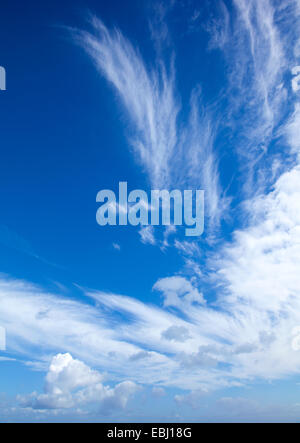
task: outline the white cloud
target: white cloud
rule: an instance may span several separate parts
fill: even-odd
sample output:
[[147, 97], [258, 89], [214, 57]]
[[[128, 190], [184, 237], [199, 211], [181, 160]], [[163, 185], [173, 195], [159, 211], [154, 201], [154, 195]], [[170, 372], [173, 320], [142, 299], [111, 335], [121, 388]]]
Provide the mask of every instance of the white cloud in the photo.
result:
[[180, 185], [189, 188], [197, 189], [202, 188], [205, 192], [205, 214], [208, 220], [207, 229], [215, 229], [219, 224], [221, 219], [226, 213], [230, 204], [230, 198], [226, 196], [220, 184], [219, 168], [219, 164], [214, 147], [220, 123], [217, 115], [211, 115], [208, 107], [205, 107], [201, 88], [197, 87], [192, 92], [190, 103], [190, 113], [188, 122], [181, 134], [180, 146], [178, 146], [177, 153], [174, 164]]
[[156, 244], [156, 240], [154, 234], [154, 230], [153, 226], [145, 226], [147, 227], [142, 227], [140, 231], [139, 230], [139, 234], [141, 238], [141, 242], [145, 244], [155, 245]]
[[128, 381], [123, 382], [111, 388], [102, 384], [103, 376], [96, 371], [92, 370], [82, 362], [72, 358], [71, 354], [59, 354], [53, 358], [46, 376], [44, 394], [33, 393], [28, 396], [19, 396], [19, 401], [22, 407], [41, 410], [48, 409], [67, 409], [94, 404], [96, 408], [106, 414], [120, 408], [124, 410], [129, 399], [138, 389], [135, 383]]
[[164, 48], [170, 43], [170, 36], [168, 27], [166, 23], [166, 18], [169, 13], [172, 9], [175, 3], [175, 0], [171, 0], [168, 2], [163, 2], [158, 0], [152, 3], [152, 16], [149, 22], [149, 26], [152, 38], [155, 44], [158, 51], [159, 52]]
[[173, 326], [162, 332], [162, 338], [163, 338], [170, 341], [181, 342], [186, 342], [190, 337], [188, 329], [184, 327], [177, 326]]
[[224, 49], [224, 47], [230, 40], [230, 33], [229, 29], [230, 25], [230, 16], [226, 6], [221, 0], [218, 5], [220, 10], [220, 18], [211, 19], [205, 27], [206, 31], [210, 34], [209, 49]]
[[78, 43], [83, 46], [103, 75], [118, 94], [134, 127], [136, 135], [130, 139], [139, 160], [147, 172], [151, 180], [152, 188], [163, 189], [200, 185], [206, 190], [207, 200], [206, 205], [208, 214], [213, 224], [217, 224], [228, 201], [224, 198], [219, 181], [218, 164], [213, 147], [217, 122], [216, 116], [212, 124], [211, 118], [205, 110], [198, 87], [192, 93], [189, 109], [190, 117], [186, 127], [178, 122], [179, 113], [182, 109], [175, 86], [176, 84], [174, 62], [167, 63], [159, 55], [157, 64], [150, 69], [146, 65], [141, 55], [123, 35], [119, 30], [110, 30], [97, 18], [93, 17], [91, 21], [94, 33], [82, 31], [74, 32], [74, 36]]
[[161, 279], [154, 285], [153, 289], [162, 292], [164, 297], [164, 306], [169, 307], [167, 306], [182, 307], [193, 303], [204, 304], [205, 302], [202, 294], [195, 288], [192, 285], [188, 280], [182, 277], [170, 277], [168, 278]]
[[285, 134], [290, 147], [292, 153], [297, 155], [299, 159], [300, 157], [300, 139], [299, 135], [300, 113], [300, 103], [296, 103], [294, 111], [288, 122], [283, 129], [283, 133]]
[[298, 58], [296, 59], [300, 58], [300, 40], [299, 38], [294, 48], [294, 54], [295, 58]]
[[169, 241], [169, 237], [176, 234], [177, 230], [176, 226], [172, 225], [168, 225], [170, 226], [166, 226], [164, 233], [161, 249], [163, 251], [170, 246]]
[[289, 34], [283, 37], [278, 26], [278, 17], [286, 21], [285, 25], [291, 28], [293, 19], [293, 11], [288, 15], [270, 0], [254, 0], [250, 2], [246, 0], [234, 0], [235, 9], [231, 15], [231, 26], [227, 29], [230, 43], [223, 48], [229, 69], [228, 79], [229, 83], [226, 94], [229, 101], [226, 114], [226, 121], [232, 132], [232, 136], [235, 141], [232, 147], [238, 154], [240, 171], [239, 175], [243, 177], [243, 197], [250, 198], [260, 192], [264, 192], [269, 185], [272, 178], [270, 174], [271, 151], [270, 147], [284, 113], [288, 107], [287, 92], [285, 85], [284, 77], [289, 68], [289, 55], [285, 49], [293, 44]]
[[176, 240], [175, 241], [174, 245], [176, 249], [177, 249], [185, 255], [188, 256], [194, 256], [198, 257], [200, 254], [200, 250], [197, 242], [182, 241]]
[[92, 370], [82, 362], [78, 360], [74, 360], [70, 354], [59, 354], [53, 358], [49, 368], [49, 371], [46, 377], [45, 390], [47, 394], [59, 395], [65, 392], [70, 392], [77, 388], [90, 386], [102, 382], [102, 376], [97, 372]]
[[182, 366], [186, 369], [196, 368], [203, 369], [216, 368], [218, 364], [218, 360], [214, 357], [216, 349], [213, 347], [207, 346], [203, 346], [199, 348], [198, 352], [190, 354], [184, 353], [179, 355], [180, 362]]
[[131, 356], [130, 359], [132, 361], [137, 361], [147, 359], [152, 357], [152, 354], [150, 352], [142, 351], [138, 353]]
[[109, 82], [113, 85], [124, 105], [139, 135], [132, 142], [139, 159], [146, 168], [154, 185], [166, 184], [169, 179], [169, 166], [177, 141], [177, 135], [176, 122], [179, 108], [174, 91], [174, 76], [173, 67], [168, 74], [166, 67], [162, 65], [157, 70], [148, 71], [144, 62], [138, 51], [134, 49], [130, 42], [118, 31], [109, 31], [102, 22], [94, 17], [92, 23], [96, 34], [84, 32], [78, 34], [79, 41], [94, 60], [97, 67]]
[[[85, 361], [100, 365], [105, 368], [109, 367], [112, 372], [120, 366], [119, 358], [127, 359], [128, 355], [139, 352], [140, 348], [131, 344], [119, 342], [116, 338], [109, 319], [105, 317], [101, 311], [90, 305], [78, 302], [46, 292], [35, 286], [22, 281], [0, 278], [0, 324], [5, 327], [9, 342], [9, 352], [15, 352], [28, 358], [41, 360], [45, 357], [44, 353], [63, 352], [67, 351]], [[110, 352], [114, 352], [118, 358], [109, 358]]]
[[294, 78], [292, 80], [292, 88], [295, 93], [299, 91], [300, 89], [300, 66], [297, 66], [292, 69], [292, 74]]
[[0, 350], [5, 350], [6, 348], [6, 332], [4, 328], [0, 326]]

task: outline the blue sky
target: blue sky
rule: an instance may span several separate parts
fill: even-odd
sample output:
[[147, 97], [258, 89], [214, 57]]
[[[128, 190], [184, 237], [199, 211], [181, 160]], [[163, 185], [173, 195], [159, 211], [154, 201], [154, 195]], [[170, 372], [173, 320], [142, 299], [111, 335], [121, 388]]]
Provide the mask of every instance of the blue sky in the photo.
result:
[[[0, 352], [0, 421], [297, 421], [300, 413], [299, 293], [300, 235], [300, 102], [300, 66], [300, 0], [137, 1], [110, 1], [19, 2], [1, 5], [0, 63], [7, 71], [7, 91], [1, 91], [0, 236], [0, 326], [6, 330], [6, 349]], [[103, 189], [117, 190], [120, 181], [127, 181], [129, 189], [201, 189], [205, 191], [205, 232], [199, 239], [185, 237], [183, 228], [101, 227], [96, 224], [96, 194]]]

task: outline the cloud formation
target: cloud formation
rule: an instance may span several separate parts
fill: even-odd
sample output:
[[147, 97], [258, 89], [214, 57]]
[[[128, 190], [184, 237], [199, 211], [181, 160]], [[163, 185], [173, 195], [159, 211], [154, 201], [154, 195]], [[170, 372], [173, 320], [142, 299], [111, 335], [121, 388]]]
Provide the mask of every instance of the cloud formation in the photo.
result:
[[212, 127], [211, 116], [205, 111], [201, 101], [201, 92], [196, 84], [192, 93], [188, 112], [190, 116], [185, 128], [179, 122], [179, 118], [182, 107], [178, 92], [176, 88], [176, 75], [173, 56], [168, 62], [161, 58], [152, 68], [148, 68], [141, 54], [119, 30], [110, 30], [96, 17], [91, 18], [92, 32], [82, 31], [74, 31], [74, 38], [86, 51], [90, 55], [96, 66], [117, 93], [127, 113], [134, 128], [134, 136], [130, 136], [130, 142], [133, 147], [138, 159], [150, 178], [152, 187], [156, 189], [168, 189], [187, 186], [199, 185], [199, 177], [201, 177], [201, 185], [207, 194], [207, 213], [213, 224], [218, 223], [226, 203], [219, 181], [218, 163], [213, 148], [215, 133]]
[[108, 414], [116, 409], [124, 409], [129, 399], [138, 389], [137, 385], [129, 380], [118, 384], [113, 389], [102, 384], [103, 377], [99, 372], [92, 370], [82, 362], [72, 358], [71, 354], [57, 354], [52, 360], [45, 381], [45, 385], [44, 394], [33, 393], [28, 396], [19, 397], [20, 405], [24, 408], [30, 408], [39, 410], [52, 409], [67, 409], [89, 405], [93, 405], [104, 414]]

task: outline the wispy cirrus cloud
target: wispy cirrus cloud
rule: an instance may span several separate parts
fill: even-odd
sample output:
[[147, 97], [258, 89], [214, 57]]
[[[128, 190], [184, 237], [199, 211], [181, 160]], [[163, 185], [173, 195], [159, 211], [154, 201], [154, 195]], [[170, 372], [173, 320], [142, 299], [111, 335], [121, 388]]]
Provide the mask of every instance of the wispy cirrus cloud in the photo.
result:
[[77, 39], [92, 58], [97, 67], [117, 92], [134, 126], [134, 133], [131, 137], [131, 141], [140, 162], [146, 169], [154, 186], [168, 185], [170, 181], [170, 163], [174, 154], [177, 141], [177, 118], [180, 107], [175, 91], [175, 76], [173, 63], [171, 63], [168, 70], [164, 63], [160, 63], [155, 69], [148, 69], [141, 55], [123, 35], [119, 30], [109, 30], [97, 17], [92, 18], [93, 33], [83, 31], [77, 33]]
[[142, 243], [147, 244], [154, 245], [156, 244], [156, 240], [154, 234], [154, 230], [153, 226], [148, 226], [146, 227], [142, 227], [140, 231], [139, 232], [140, 238]]
[[92, 33], [85, 31], [78, 31], [74, 33], [76, 39], [85, 49], [92, 58], [96, 66], [109, 83], [113, 86], [125, 108], [133, 126], [130, 142], [133, 147], [139, 161], [146, 171], [151, 180], [152, 187], [160, 189], [200, 185], [207, 191], [207, 213], [213, 224], [218, 223], [224, 209], [223, 194], [219, 180], [218, 163], [215, 156], [214, 147], [215, 128], [212, 123], [211, 117], [205, 110], [199, 90], [196, 84], [191, 96], [190, 106], [187, 112], [191, 115], [186, 126], [179, 121], [182, 110], [181, 101], [176, 86], [176, 75], [174, 57], [170, 57], [168, 62], [161, 56], [149, 69], [138, 49], [134, 48], [119, 30], [110, 30], [97, 18], [93, 17], [91, 21], [93, 29]]
[[[239, 168], [244, 182], [242, 188], [245, 197], [250, 197], [260, 192], [264, 192], [272, 180], [269, 167], [266, 167], [266, 162], [271, 162], [274, 152], [273, 144], [283, 117], [288, 110], [288, 94], [284, 80], [290, 60], [290, 55], [286, 48], [291, 46], [291, 41], [287, 42], [286, 37], [282, 36], [278, 21], [287, 20], [286, 26], [291, 26], [294, 19], [293, 14], [280, 7], [270, 0], [255, 1], [234, 0], [231, 5], [232, 9], [230, 16], [227, 7], [223, 4], [221, 10], [223, 27], [218, 31], [222, 36], [221, 42], [215, 41], [211, 48], [221, 49], [226, 61], [227, 77], [228, 82], [225, 99], [226, 113], [226, 125], [231, 128], [232, 134], [231, 142], [232, 146], [232, 151], [237, 153], [239, 161]], [[288, 6], [293, 8], [293, 0]]]

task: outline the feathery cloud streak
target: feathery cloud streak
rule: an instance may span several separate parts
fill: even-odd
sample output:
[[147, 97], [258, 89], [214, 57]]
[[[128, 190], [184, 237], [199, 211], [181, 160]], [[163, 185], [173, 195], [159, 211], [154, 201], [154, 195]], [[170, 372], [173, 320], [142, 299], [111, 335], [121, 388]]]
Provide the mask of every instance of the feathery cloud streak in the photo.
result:
[[221, 216], [222, 204], [222, 192], [219, 182], [218, 166], [213, 149], [214, 132], [209, 115], [205, 112], [199, 113], [199, 105], [202, 101], [197, 86], [191, 96], [190, 111], [190, 118], [185, 128], [178, 122], [181, 109], [181, 104], [176, 88], [174, 56], [167, 65], [163, 59], [159, 59], [154, 68], [148, 68], [141, 55], [123, 35], [119, 30], [109, 30], [98, 18], [92, 17], [93, 33], [83, 31], [75, 33], [77, 41], [81, 44], [92, 58], [100, 71], [117, 92], [133, 124], [134, 134], [130, 140], [140, 162], [146, 170], [151, 180], [152, 187], [159, 189], [201, 185], [207, 192], [207, 213], [211, 218], [212, 222], [217, 222]]

